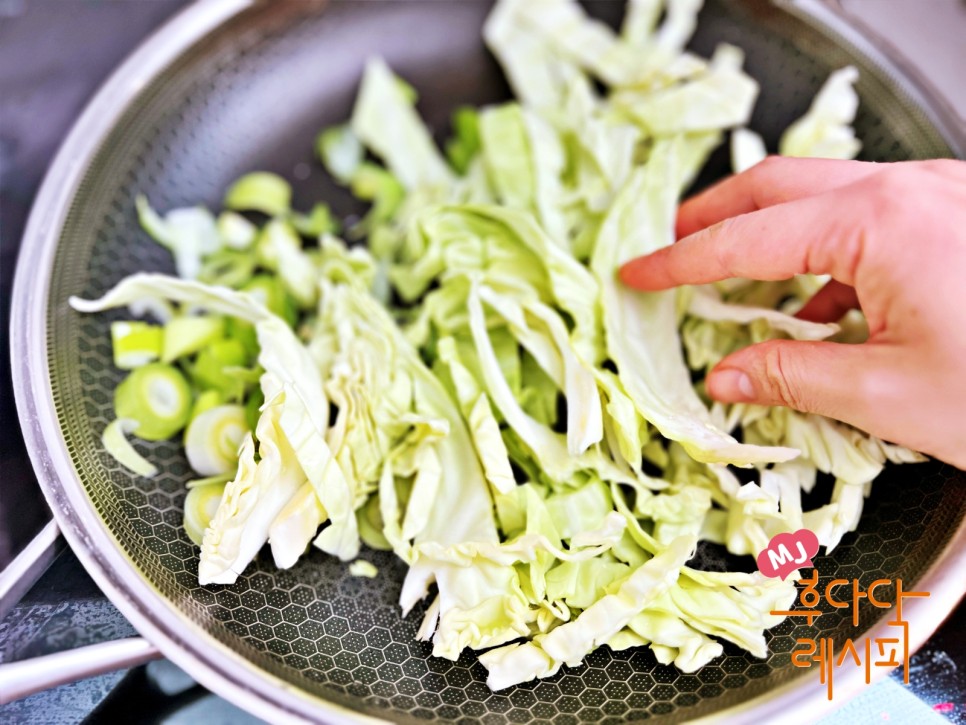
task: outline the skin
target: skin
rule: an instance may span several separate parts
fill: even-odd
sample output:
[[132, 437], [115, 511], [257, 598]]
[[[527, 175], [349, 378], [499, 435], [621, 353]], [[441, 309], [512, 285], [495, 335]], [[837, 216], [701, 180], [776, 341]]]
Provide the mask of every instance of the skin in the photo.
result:
[[889, 441], [900, 443], [966, 470], [966, 162], [947, 160], [877, 164], [865, 162], [771, 157], [743, 173], [727, 179], [683, 204], [677, 220], [678, 243], [627, 263], [620, 271], [626, 285], [653, 292], [685, 284], [703, 284], [734, 277], [779, 281], [803, 273], [829, 274], [833, 279], [807, 303], [798, 316], [817, 322], [835, 321], [851, 308], [860, 307], [867, 319], [871, 336], [862, 344], [775, 340], [749, 346], [723, 359], [706, 378], [709, 394], [719, 401], [781, 405], [838, 419]]

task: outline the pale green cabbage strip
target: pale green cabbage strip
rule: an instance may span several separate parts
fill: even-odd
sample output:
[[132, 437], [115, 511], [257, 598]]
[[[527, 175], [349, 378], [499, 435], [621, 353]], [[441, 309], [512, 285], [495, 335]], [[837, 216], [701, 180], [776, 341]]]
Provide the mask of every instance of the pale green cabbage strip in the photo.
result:
[[[367, 64], [350, 123], [323, 131], [316, 145], [331, 174], [373, 208], [344, 232], [369, 244], [350, 248], [334, 235], [340, 226], [323, 203], [306, 215], [292, 210], [289, 185], [277, 175], [254, 171], [231, 187], [221, 217], [199, 207], [158, 214], [139, 197], [141, 225], [173, 254], [179, 277], [137, 273], [96, 301], [71, 300], [84, 313], [120, 307], [153, 311], [165, 327], [115, 323], [117, 364], [135, 370], [158, 359], [186, 374], [195, 400], [184, 439], [200, 480], [192, 482], [185, 527], [200, 546], [199, 582], [232, 584], [264, 548], [280, 568], [293, 567], [311, 546], [342, 559], [356, 577], [383, 575], [362, 557], [364, 547], [391, 550], [410, 566], [399, 596], [404, 613], [428, 599], [418, 637], [432, 640], [434, 655], [456, 660], [464, 649], [482, 650], [491, 688], [499, 689], [578, 665], [595, 647], [649, 647], [658, 661], [691, 673], [722, 654], [722, 640], [766, 657], [765, 632], [795, 599], [795, 583], [746, 573], [702, 572], [687, 566], [700, 542], [755, 556], [775, 534], [808, 526], [829, 550], [856, 526], [873, 480], [887, 463], [916, 462], [923, 457], [828, 419], [780, 408], [709, 404], [701, 378], [723, 356], [744, 345], [772, 338], [823, 340], [839, 328], [800, 321], [792, 314], [822, 283], [814, 276], [767, 284], [738, 280], [700, 288], [645, 294], [624, 287], [615, 275], [621, 263], [673, 243], [676, 206], [714, 149], [731, 133], [733, 164], [743, 170], [765, 157], [765, 143], [746, 125], [760, 89], [742, 69], [742, 51], [722, 44], [708, 61], [683, 50], [697, 22], [700, 0], [631, 0], [620, 34], [587, 16], [572, 0], [499, 0], [482, 35], [506, 72], [519, 101], [457, 112], [454, 136], [442, 154], [417, 112], [415, 92], [378, 58]], [[850, 126], [858, 105], [853, 68], [834, 73], [806, 115], [781, 137], [781, 154], [850, 158], [860, 148]], [[103, 436], [109, 451], [137, 476], [156, 471], [124, 438], [139, 422], [113, 422]], [[827, 504], [806, 511], [801, 495], [817, 486], [819, 472], [834, 478]]]

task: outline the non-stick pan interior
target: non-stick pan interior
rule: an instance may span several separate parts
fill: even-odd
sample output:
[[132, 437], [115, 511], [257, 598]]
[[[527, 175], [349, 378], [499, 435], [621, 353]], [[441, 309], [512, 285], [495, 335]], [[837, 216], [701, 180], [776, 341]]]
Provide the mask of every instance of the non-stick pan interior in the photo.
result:
[[[316, 131], [347, 118], [365, 58], [379, 53], [420, 92], [419, 109], [438, 136], [447, 134], [449, 113], [458, 105], [494, 102], [509, 98], [509, 90], [479, 37], [487, 2], [333, 2], [327, 4], [272, 2], [244, 12], [198, 44], [147, 87], [99, 151], [74, 200], [57, 250], [49, 300], [49, 369], [61, 429], [81, 483], [134, 569], [187, 618], [252, 664], [306, 693], [370, 715], [395, 720], [605, 722], [659, 716], [683, 719], [722, 710], [802, 676], [817, 680], [817, 673], [790, 666], [795, 637], [856, 637], [882, 613], [863, 608], [862, 627], [852, 628], [849, 610], [829, 610], [811, 626], [788, 620], [770, 633], [771, 657], [762, 661], [727, 645], [724, 656], [692, 675], [658, 664], [649, 650], [597, 650], [581, 668], [565, 668], [555, 677], [492, 694], [484, 683], [485, 671], [468, 652], [456, 663], [430, 657], [431, 645], [414, 640], [422, 611], [402, 619], [396, 602], [405, 568], [389, 554], [366, 552], [381, 574], [372, 580], [349, 576], [345, 566], [315, 550], [290, 571], [278, 571], [264, 555], [232, 586], [199, 587], [196, 577], [198, 552], [181, 529], [182, 507], [189, 470], [176, 442], [139, 445], [163, 471], [151, 481], [126, 474], [101, 448], [98, 436], [112, 415], [112, 393], [123, 374], [112, 366], [108, 324], [123, 313], [79, 316], [66, 307], [69, 294], [97, 297], [124, 276], [139, 270], [174, 271], [168, 253], [138, 229], [133, 201], [140, 191], [159, 209], [202, 202], [215, 209], [228, 182], [254, 168], [276, 171], [294, 182], [296, 207], [324, 198], [342, 215], [356, 212], [350, 197], [326, 179], [312, 152]], [[856, 125], [866, 159], [893, 160], [951, 155], [952, 151], [925, 114], [887, 73], [788, 12], [760, 3], [708, 1], [692, 47], [705, 55], [723, 40], [746, 49], [746, 65], [763, 89], [752, 124], [774, 149], [780, 131], [803, 112], [829, 72], [850, 62], [860, 67], [862, 108]], [[878, 577], [915, 582], [941, 549], [966, 511], [962, 474], [934, 463], [887, 470], [874, 486], [858, 531], [816, 563], [822, 577], [858, 578], [865, 586]], [[615, 22], [623, 10], [620, 2], [589, 3], [590, 12]], [[699, 553], [699, 566], [721, 570], [726, 560], [710, 546]], [[717, 153], [704, 180], [726, 172], [726, 154]]]

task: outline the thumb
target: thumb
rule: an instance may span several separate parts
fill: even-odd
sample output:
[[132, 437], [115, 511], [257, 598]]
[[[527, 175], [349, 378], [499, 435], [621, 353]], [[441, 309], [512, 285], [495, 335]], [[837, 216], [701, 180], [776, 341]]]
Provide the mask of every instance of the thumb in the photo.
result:
[[814, 413], [848, 421], [868, 421], [869, 395], [865, 394], [867, 374], [877, 361], [872, 346], [809, 341], [771, 340], [744, 348], [724, 358], [707, 376], [706, 387], [710, 397], [723, 402], [744, 402], [765, 405], [782, 405], [804, 412]]

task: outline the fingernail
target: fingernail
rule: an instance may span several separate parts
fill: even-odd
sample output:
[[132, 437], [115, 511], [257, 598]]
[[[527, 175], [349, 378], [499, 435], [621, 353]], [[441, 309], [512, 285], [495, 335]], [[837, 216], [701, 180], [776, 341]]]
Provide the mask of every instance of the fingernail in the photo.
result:
[[712, 397], [725, 402], [746, 402], [755, 399], [755, 389], [749, 376], [743, 371], [732, 369], [728, 369], [715, 372], [709, 376], [707, 383], [709, 391]]

